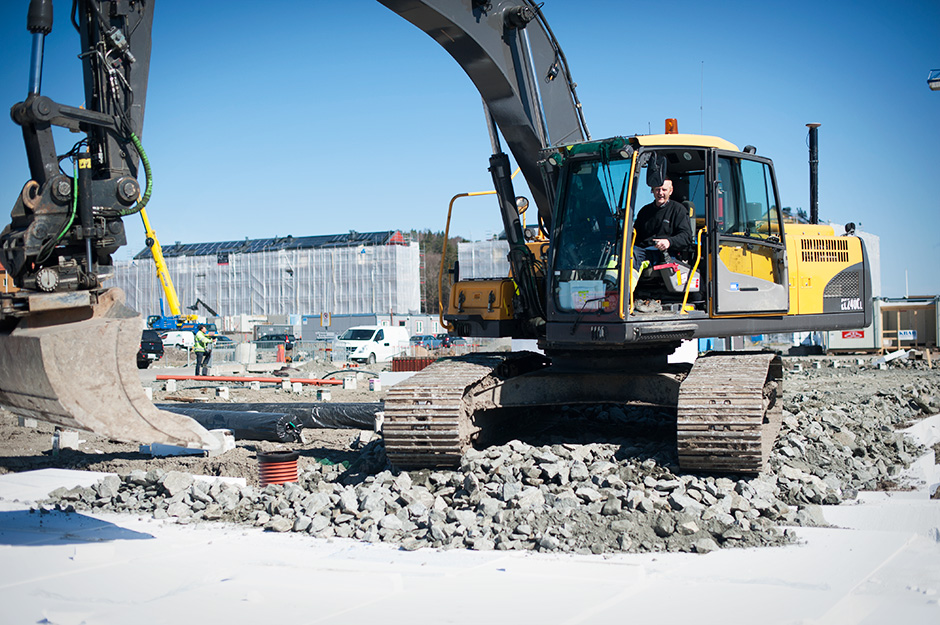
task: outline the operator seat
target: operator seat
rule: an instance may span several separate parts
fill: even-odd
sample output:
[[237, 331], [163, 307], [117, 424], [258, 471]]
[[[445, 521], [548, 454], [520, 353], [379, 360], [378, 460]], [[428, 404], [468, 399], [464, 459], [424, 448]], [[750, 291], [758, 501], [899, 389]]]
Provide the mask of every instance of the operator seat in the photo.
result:
[[[700, 277], [701, 261], [699, 268], [692, 275], [691, 270], [695, 262], [697, 252], [696, 243], [697, 228], [694, 203], [688, 200], [680, 201], [688, 210], [693, 240], [691, 246], [676, 250], [671, 254], [674, 264], [657, 265], [649, 267], [642, 272], [639, 280], [638, 291], [652, 297], [666, 301], [675, 302], [682, 301], [690, 275], [694, 285], [689, 294], [689, 302], [694, 304], [703, 300]], [[702, 253], [704, 259], [704, 248]]]

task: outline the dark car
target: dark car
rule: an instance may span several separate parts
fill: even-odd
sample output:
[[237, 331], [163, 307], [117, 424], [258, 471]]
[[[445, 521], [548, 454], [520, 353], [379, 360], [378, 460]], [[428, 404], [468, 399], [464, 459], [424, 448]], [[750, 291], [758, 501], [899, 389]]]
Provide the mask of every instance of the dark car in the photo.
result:
[[[441, 342], [441, 347], [454, 347], [457, 345], [465, 345], [468, 343], [458, 336], [454, 336], [445, 332], [440, 333], [442, 334], [435, 334], [434, 337]], [[454, 341], [458, 339], [464, 342], [461, 343], [455, 343]]]
[[275, 348], [280, 344], [285, 344], [285, 350], [291, 350], [296, 342], [294, 335], [288, 334], [271, 334], [259, 337], [252, 342], [259, 346], [257, 347], [266, 348]]
[[137, 365], [139, 369], [145, 369], [149, 367], [152, 362], [163, 357], [164, 353], [164, 345], [162, 340], [156, 330], [143, 330], [142, 334], [140, 347], [137, 356]]

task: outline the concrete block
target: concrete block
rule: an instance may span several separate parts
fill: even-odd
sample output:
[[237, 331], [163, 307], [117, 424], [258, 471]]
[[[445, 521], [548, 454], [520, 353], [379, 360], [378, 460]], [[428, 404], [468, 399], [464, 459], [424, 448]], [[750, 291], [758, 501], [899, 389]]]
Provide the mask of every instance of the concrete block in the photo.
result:
[[176, 392], [177, 390], [177, 380], [165, 380], [164, 390], [169, 393]]
[[149, 387], [144, 387], [144, 393], [148, 400], [152, 401], [153, 399], [153, 390], [152, 388], [148, 386]]
[[369, 390], [372, 391], [377, 392], [382, 390], [381, 381], [377, 378], [371, 378], [369, 381]]
[[328, 389], [318, 389], [317, 392], [317, 399], [320, 401], [331, 401], [331, 391]]
[[79, 432], [72, 430], [61, 430], [54, 433], [52, 439], [52, 447], [54, 453], [61, 449], [79, 449], [79, 444], [84, 441], [79, 440]]
[[283, 379], [281, 382], [281, 386], [282, 390], [286, 391], [290, 391], [292, 387], [292, 382], [288, 379]]
[[343, 378], [343, 386], [344, 390], [353, 390], [357, 389], [357, 376], [348, 376]]
[[228, 429], [214, 429], [209, 431], [210, 434], [217, 438], [220, 442], [220, 447], [215, 450], [210, 450], [207, 454], [211, 457], [219, 455], [236, 448], [235, 438], [233, 431]]
[[229, 387], [221, 386], [216, 388], [216, 396], [221, 399], [225, 400], [229, 400]]
[[38, 427], [38, 422], [36, 419], [20, 416], [18, 418], [18, 425], [21, 427], [34, 428]]
[[294, 394], [301, 394], [303, 390], [303, 384], [299, 382], [294, 382], [291, 389]]
[[256, 380], [254, 381], [249, 382], [249, 386], [250, 390], [257, 391], [261, 390], [261, 382]]

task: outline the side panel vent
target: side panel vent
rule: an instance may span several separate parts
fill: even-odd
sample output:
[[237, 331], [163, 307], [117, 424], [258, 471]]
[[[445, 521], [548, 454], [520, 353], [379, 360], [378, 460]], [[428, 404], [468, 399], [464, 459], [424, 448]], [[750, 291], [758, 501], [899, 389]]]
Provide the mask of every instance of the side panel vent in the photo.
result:
[[849, 260], [848, 243], [848, 239], [819, 239], [805, 238], [801, 240], [802, 262], [836, 263], [847, 263]]

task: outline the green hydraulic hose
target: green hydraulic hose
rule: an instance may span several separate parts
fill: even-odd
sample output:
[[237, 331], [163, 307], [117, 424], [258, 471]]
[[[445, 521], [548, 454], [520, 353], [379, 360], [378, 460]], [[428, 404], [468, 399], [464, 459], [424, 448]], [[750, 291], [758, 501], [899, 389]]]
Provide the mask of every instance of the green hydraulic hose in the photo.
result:
[[61, 231], [57, 236], [54, 241], [49, 241], [45, 243], [40, 251], [38, 262], [43, 263], [49, 258], [55, 246], [66, 234], [74, 222], [75, 216], [77, 213], [77, 199], [78, 193], [77, 189], [78, 179], [77, 166], [73, 168], [71, 213], [67, 222]]
[[[119, 212], [120, 216], [125, 216], [137, 213], [143, 209], [149, 201], [152, 191], [152, 171], [145, 151], [138, 137], [134, 133], [130, 133], [130, 138], [138, 152], [144, 165], [145, 174], [147, 179], [145, 191], [143, 195], [134, 207]], [[78, 193], [78, 168], [74, 166], [73, 171], [72, 197], [71, 212], [69, 218], [66, 224], [55, 240], [55, 245], [64, 237], [73, 224], [77, 213]], [[44, 255], [43, 260], [48, 257], [48, 253]]]
[[146, 206], [149, 201], [153, 187], [151, 167], [145, 151], [138, 137], [134, 133], [130, 133], [130, 138], [141, 158], [144, 168], [147, 181], [144, 193], [135, 206], [129, 209], [124, 210], [119, 213], [121, 216], [125, 216], [137, 213]]
[[77, 212], [78, 192], [77, 185], [78, 187], [78, 169], [76, 165], [73, 169], [72, 199], [71, 212], [69, 219], [65, 226], [58, 236], [56, 240], [57, 243], [63, 238], [74, 222], [75, 216]]

